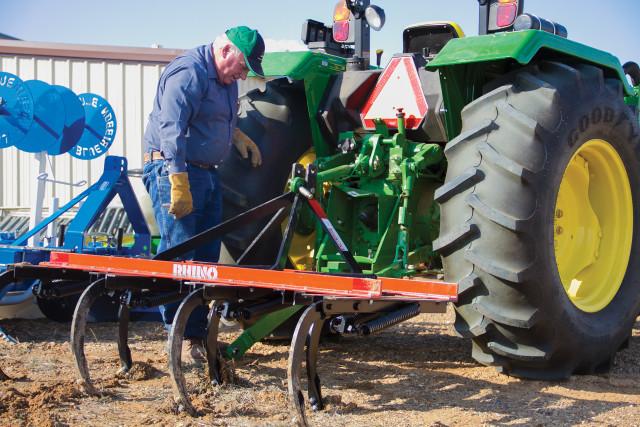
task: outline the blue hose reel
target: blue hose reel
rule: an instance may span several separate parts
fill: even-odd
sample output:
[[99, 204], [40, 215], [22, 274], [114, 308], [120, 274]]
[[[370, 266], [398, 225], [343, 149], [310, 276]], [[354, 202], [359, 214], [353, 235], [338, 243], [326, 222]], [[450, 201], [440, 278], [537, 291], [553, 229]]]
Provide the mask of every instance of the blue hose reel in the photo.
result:
[[[128, 177], [126, 158], [107, 155], [102, 176], [85, 190], [44, 219], [38, 214], [31, 214], [36, 218], [30, 230], [18, 237], [4, 238], [0, 248], [0, 273], [13, 264], [24, 262], [37, 263], [49, 260], [50, 250], [61, 250], [91, 254], [148, 257], [151, 245], [151, 235]], [[107, 153], [114, 141], [116, 133], [116, 119], [114, 111], [107, 101], [99, 95], [88, 93], [77, 95], [67, 88], [35, 80], [24, 81], [12, 74], [0, 71], [0, 148], [15, 147], [19, 150], [35, 154], [35, 159], [40, 163], [41, 173], [46, 167], [46, 157], [68, 153], [77, 159], [90, 160]], [[117, 195], [133, 229], [133, 240], [131, 244], [122, 245], [122, 233], [117, 244], [89, 242], [87, 238], [91, 227]], [[30, 280], [0, 285], [0, 306], [22, 302], [32, 297], [32, 288], [37, 281]], [[74, 215], [55, 240], [51, 239], [48, 243], [39, 237], [46, 228], [68, 211], [76, 207]], [[43, 297], [38, 296], [38, 303], [47, 316], [54, 319], [60, 319], [70, 315], [65, 305], [54, 300], [43, 307]], [[60, 182], [53, 180], [47, 180], [45, 171], [43, 180], [38, 176], [38, 194], [34, 211], [42, 208], [45, 182]], [[102, 309], [104, 313], [95, 315], [101, 320], [116, 316], [113, 310], [114, 305], [107, 301]], [[0, 327], [0, 340], [4, 334]], [[10, 290], [12, 295], [4, 297]]]
[[78, 159], [90, 160], [105, 154], [113, 143], [116, 132], [116, 119], [114, 111], [106, 100], [98, 95], [90, 93], [84, 93], [77, 96], [70, 89], [36, 80], [22, 81], [18, 76], [0, 71], [0, 149], [13, 146], [22, 151], [33, 153], [45, 152], [53, 156], [67, 153]]

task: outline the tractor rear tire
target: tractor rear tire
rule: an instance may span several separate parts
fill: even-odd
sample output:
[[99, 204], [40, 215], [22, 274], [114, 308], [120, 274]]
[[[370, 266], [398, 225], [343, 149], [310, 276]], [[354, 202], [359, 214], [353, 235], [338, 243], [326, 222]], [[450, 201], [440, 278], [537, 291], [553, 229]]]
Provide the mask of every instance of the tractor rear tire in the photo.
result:
[[[267, 82], [265, 90], [254, 89], [240, 97], [238, 127], [256, 143], [262, 153], [262, 165], [253, 169], [248, 159], [243, 159], [233, 147], [219, 169], [219, 174], [223, 190], [223, 218], [226, 220], [267, 201], [283, 194], [294, 163], [311, 147], [311, 137], [304, 90], [300, 81], [291, 83], [285, 78]], [[282, 235], [279, 226], [273, 228], [261, 241], [244, 260], [243, 264], [270, 265], [274, 263]], [[223, 239], [226, 248], [234, 259], [240, 256], [267, 223], [270, 218], [265, 218], [255, 223], [235, 231]]]
[[[290, 82], [287, 78], [268, 81], [264, 91], [254, 88], [240, 98], [238, 127], [256, 143], [262, 153], [262, 166], [252, 168], [249, 159], [242, 159], [234, 147], [218, 170], [223, 190], [223, 219], [227, 220], [251, 208], [283, 194], [294, 164], [311, 148], [312, 142], [305, 93], [301, 82]], [[266, 233], [243, 260], [243, 264], [268, 266], [274, 264], [282, 238], [282, 232], [279, 224]], [[226, 248], [235, 260], [239, 257], [268, 222], [269, 217], [261, 220], [228, 234], [223, 240]], [[290, 339], [301, 312], [274, 330], [270, 339]], [[241, 326], [246, 329], [260, 319], [252, 319], [248, 321], [241, 321]]]
[[[565, 379], [573, 374], [607, 371], [617, 350], [627, 343], [640, 308], [640, 132], [637, 118], [623, 101], [621, 81], [604, 77], [602, 70], [592, 65], [541, 62], [510, 73], [492, 83], [482, 96], [462, 109], [462, 133], [446, 145], [448, 168], [445, 184], [435, 192], [441, 207], [441, 232], [434, 244], [443, 257], [446, 280], [459, 283], [459, 300], [456, 306], [456, 329], [461, 336], [471, 338], [473, 359], [516, 377], [551, 380]], [[565, 200], [568, 195], [583, 195], [575, 203]], [[581, 227], [589, 219], [593, 227]]]

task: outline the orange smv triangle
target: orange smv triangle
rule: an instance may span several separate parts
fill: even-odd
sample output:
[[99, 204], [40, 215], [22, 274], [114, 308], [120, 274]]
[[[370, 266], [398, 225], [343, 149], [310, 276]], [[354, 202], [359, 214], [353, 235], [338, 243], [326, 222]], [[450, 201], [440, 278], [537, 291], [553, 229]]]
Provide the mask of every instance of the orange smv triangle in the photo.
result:
[[362, 111], [361, 116], [365, 129], [371, 130], [375, 128], [374, 119], [382, 119], [389, 128], [397, 128], [397, 108], [403, 108], [405, 115], [405, 128], [410, 129], [417, 129], [429, 110], [420, 82], [416, 67], [411, 56], [402, 56], [393, 58], [383, 72]]

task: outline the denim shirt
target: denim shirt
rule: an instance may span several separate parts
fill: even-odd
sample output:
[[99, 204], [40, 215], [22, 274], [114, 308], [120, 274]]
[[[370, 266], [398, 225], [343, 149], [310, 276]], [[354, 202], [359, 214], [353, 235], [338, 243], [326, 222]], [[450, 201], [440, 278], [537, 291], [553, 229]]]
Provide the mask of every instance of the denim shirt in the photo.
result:
[[238, 89], [237, 84], [224, 85], [218, 80], [211, 45], [203, 45], [182, 54], [167, 65], [160, 78], [153, 107], [144, 135], [144, 152], [161, 151], [169, 168], [169, 173], [186, 172], [186, 162], [191, 161], [211, 165], [218, 164], [227, 154], [231, 144], [232, 135], [236, 126], [238, 106]]

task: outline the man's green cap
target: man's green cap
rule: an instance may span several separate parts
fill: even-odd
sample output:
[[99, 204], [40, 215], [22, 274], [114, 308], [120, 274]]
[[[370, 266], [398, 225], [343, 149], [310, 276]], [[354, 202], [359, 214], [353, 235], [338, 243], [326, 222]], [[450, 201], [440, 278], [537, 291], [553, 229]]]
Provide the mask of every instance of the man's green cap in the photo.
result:
[[264, 73], [261, 65], [265, 50], [265, 44], [263, 38], [257, 31], [245, 26], [239, 26], [229, 29], [225, 33], [229, 39], [244, 55], [246, 64], [251, 71], [260, 77], [264, 77]]

